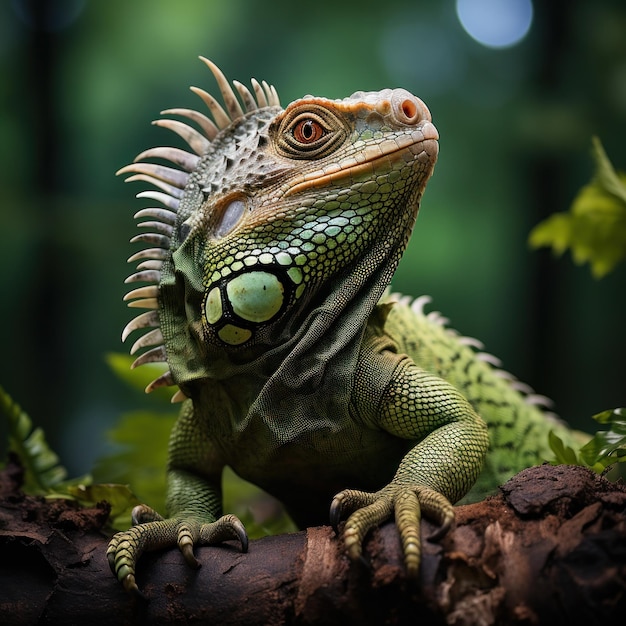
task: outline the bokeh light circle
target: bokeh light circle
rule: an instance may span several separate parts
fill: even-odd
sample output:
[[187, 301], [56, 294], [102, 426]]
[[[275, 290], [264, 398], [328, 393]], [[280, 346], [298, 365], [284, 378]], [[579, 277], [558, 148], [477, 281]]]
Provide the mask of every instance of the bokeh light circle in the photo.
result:
[[532, 0], [456, 0], [456, 7], [457, 16], [466, 32], [475, 40], [485, 46], [495, 48], [503, 48], [510, 47], [520, 42], [526, 35], [531, 27], [533, 16]]

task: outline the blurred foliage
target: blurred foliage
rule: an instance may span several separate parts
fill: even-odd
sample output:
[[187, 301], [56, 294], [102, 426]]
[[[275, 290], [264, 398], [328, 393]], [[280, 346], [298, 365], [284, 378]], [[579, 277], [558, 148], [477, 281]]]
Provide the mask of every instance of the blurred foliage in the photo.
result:
[[[115, 353], [110, 353], [105, 356], [105, 361], [117, 378], [128, 384], [132, 389], [145, 390], [149, 383], [156, 379], [168, 369], [167, 364], [159, 362], [147, 363], [136, 369], [131, 367], [136, 358], [127, 354]], [[160, 387], [155, 389], [151, 392], [151, 396], [162, 401], [169, 401], [173, 394], [170, 387]]]
[[[356, 91], [401, 86], [425, 99], [441, 136], [441, 154], [408, 249], [395, 276], [393, 289], [416, 296], [427, 293], [460, 332], [480, 338], [518, 377], [555, 400], [559, 413], [570, 421], [591, 415], [599, 397], [611, 407], [623, 404], [624, 363], [614, 346], [623, 339], [626, 267], [623, 262], [601, 281], [591, 280], [587, 271], [541, 253], [528, 254], [526, 234], [551, 211], [564, 211], [585, 177], [588, 138], [598, 134], [615, 163], [626, 163], [624, 136], [626, 36], [626, 6], [622, 0], [573, 1], [566, 4], [534, 2], [535, 20], [527, 38], [518, 47], [490, 50], [470, 39], [461, 28], [451, 0], [394, 0], [382, 9], [379, 0], [319, 0], [302, 8], [289, 0], [165, 1], [14, 0], [0, 4], [0, 159], [3, 186], [2, 223], [5, 235], [0, 250], [0, 345], [0, 379], [36, 418], [72, 476], [86, 472], [114, 446], [106, 434], [126, 412], [163, 412], [167, 392], [146, 399], [120, 384], [101, 355], [120, 350], [119, 334], [130, 316], [121, 301], [134, 228], [131, 214], [145, 205], [132, 197], [140, 185], [124, 185], [113, 173], [145, 148], [176, 141], [174, 136], [149, 124], [166, 107], [196, 107], [201, 103], [188, 89], [190, 83], [214, 91], [214, 81], [196, 58], [200, 53], [216, 61], [229, 78], [248, 83], [251, 76], [276, 84], [284, 104], [307, 93], [339, 98]], [[44, 6], [47, 17], [38, 23], [31, 12]], [[0, 448], [4, 449], [8, 429], [0, 422]]]
[[84, 506], [94, 506], [99, 503], [106, 501], [111, 507], [107, 524], [111, 530], [127, 529], [131, 524], [131, 512], [134, 506], [141, 504], [128, 484], [108, 483], [90, 483], [80, 482], [68, 487], [68, 493]]
[[553, 433], [550, 433], [550, 446], [556, 457], [556, 463], [579, 465], [588, 467], [599, 473], [603, 472], [614, 465], [626, 463], [626, 408], [618, 408], [611, 410], [604, 411], [593, 416], [594, 420], [602, 425], [608, 426], [608, 428], [598, 431], [590, 440], [577, 451], [565, 445], [561, 439]]
[[537, 225], [530, 234], [530, 243], [533, 247], [550, 246], [556, 254], [561, 254], [570, 248], [575, 262], [579, 264], [589, 262], [594, 276], [600, 278], [612, 270], [626, 255], [626, 175], [616, 173], [603, 148], [599, 139], [594, 137], [592, 152], [596, 171], [591, 183], [583, 187], [575, 199], [569, 213], [556, 213]]
[[[112, 450], [96, 460], [93, 474], [95, 482], [111, 482], [130, 485], [138, 500], [151, 506], [161, 513], [165, 511], [165, 470], [167, 463], [169, 434], [175, 420], [175, 414], [160, 414], [147, 411], [138, 411], [121, 415], [115, 427], [107, 432], [107, 441], [112, 444]], [[119, 521], [119, 528], [130, 525], [130, 517]]]

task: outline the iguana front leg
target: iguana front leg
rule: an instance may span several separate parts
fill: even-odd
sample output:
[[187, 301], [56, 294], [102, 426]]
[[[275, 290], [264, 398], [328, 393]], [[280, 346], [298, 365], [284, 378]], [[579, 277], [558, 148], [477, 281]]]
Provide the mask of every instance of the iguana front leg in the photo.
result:
[[235, 515], [222, 516], [221, 475], [223, 467], [214, 445], [208, 435], [206, 423], [199, 420], [194, 413], [191, 401], [187, 401], [172, 432], [169, 453], [167, 507], [169, 516], [166, 520], [150, 507], [141, 504], [133, 510], [133, 527], [114, 536], [109, 545], [107, 555], [112, 571], [128, 591], [139, 593], [135, 578], [135, 570], [138, 559], [144, 551], [161, 549], [178, 546], [190, 566], [196, 568], [200, 565], [193, 553], [194, 545], [212, 545], [230, 539], [239, 539], [243, 552], [247, 551], [248, 539], [244, 526]]
[[347, 489], [336, 495], [331, 506], [331, 523], [336, 526], [341, 518], [349, 515], [343, 533], [344, 542], [349, 556], [355, 561], [361, 557], [363, 540], [367, 532], [394, 515], [401, 540], [407, 572], [414, 577], [418, 573], [421, 553], [420, 524], [422, 512], [441, 526], [439, 535], [447, 531], [454, 521], [454, 511], [452, 503], [460, 499], [472, 486], [479, 474], [488, 448], [488, 437], [486, 425], [460, 393], [445, 381], [418, 368], [409, 358], [405, 357], [401, 361], [383, 395], [373, 425], [399, 437], [419, 441], [403, 458], [392, 481], [377, 492], [371, 493]]

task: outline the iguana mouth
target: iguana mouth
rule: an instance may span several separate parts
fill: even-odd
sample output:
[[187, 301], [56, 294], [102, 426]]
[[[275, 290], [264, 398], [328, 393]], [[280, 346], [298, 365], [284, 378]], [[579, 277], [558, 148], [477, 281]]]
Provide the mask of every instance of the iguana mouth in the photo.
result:
[[438, 143], [439, 135], [434, 125], [428, 120], [423, 125], [412, 132], [359, 150], [356, 156], [351, 156], [318, 170], [302, 175], [298, 181], [286, 190], [285, 197], [312, 189], [328, 185], [348, 177], [355, 178], [369, 176], [375, 172], [379, 163], [384, 162], [390, 165], [402, 158], [408, 153], [413, 154], [413, 160], [424, 160], [423, 154], [427, 161], [435, 162], [438, 151]]

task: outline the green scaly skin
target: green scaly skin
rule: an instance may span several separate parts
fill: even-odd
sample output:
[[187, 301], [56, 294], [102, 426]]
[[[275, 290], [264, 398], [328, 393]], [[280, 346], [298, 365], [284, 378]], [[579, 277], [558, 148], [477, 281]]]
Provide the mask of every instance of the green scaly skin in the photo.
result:
[[[246, 532], [237, 517], [221, 514], [221, 474], [225, 465], [281, 500], [299, 525], [322, 524], [330, 502], [333, 525], [346, 518], [342, 539], [352, 560], [361, 557], [363, 537], [374, 527], [395, 516], [409, 575], [417, 575], [420, 559], [420, 518], [425, 514], [446, 531], [454, 521], [453, 505], [474, 488], [469, 497], [479, 497], [519, 470], [548, 458], [547, 431], [553, 427], [568, 440], [565, 429], [552, 423], [462, 338], [447, 330], [436, 316], [422, 314], [422, 301], [393, 303], [386, 290], [411, 234], [423, 191], [438, 156], [438, 136], [425, 104], [404, 89], [357, 93], [343, 100], [308, 97], [281, 108], [274, 88], [252, 81], [252, 91], [234, 82], [237, 97], [218, 68], [203, 58], [218, 81], [226, 112], [205, 91], [195, 90], [209, 107], [214, 121], [194, 111], [176, 109], [168, 112], [191, 119], [201, 130], [171, 119], [156, 122], [185, 138], [193, 152], [170, 148], [152, 148], [120, 171], [160, 189], [139, 194], [165, 205], [138, 212], [152, 232], [134, 238], [148, 246], [129, 260], [141, 262], [127, 283], [147, 282], [127, 295], [130, 305], [149, 309], [126, 326], [123, 339], [136, 329], [154, 328], [134, 343], [131, 353], [150, 346], [134, 364], [164, 360], [170, 369], [148, 387], [178, 385], [177, 400], [185, 400], [169, 446], [167, 519], [144, 505], [133, 511], [134, 527], [113, 537], [108, 552], [111, 569], [128, 590], [138, 592], [134, 568], [142, 551], [178, 545], [191, 565], [198, 566], [192, 548], [235, 538], [247, 549]], [[168, 160], [177, 167], [155, 164]]]

